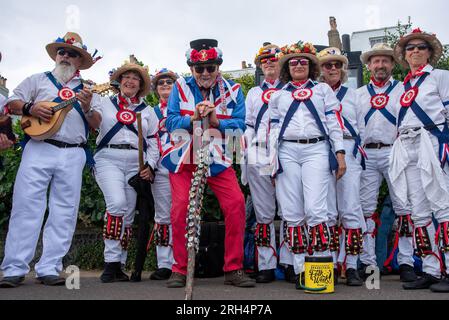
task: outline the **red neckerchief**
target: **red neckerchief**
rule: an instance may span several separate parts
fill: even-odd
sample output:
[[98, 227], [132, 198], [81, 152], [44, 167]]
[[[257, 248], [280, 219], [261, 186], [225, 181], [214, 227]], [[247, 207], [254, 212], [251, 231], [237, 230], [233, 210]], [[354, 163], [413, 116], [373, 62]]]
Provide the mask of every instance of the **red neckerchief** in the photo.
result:
[[167, 107], [167, 101], [162, 99], [160, 101], [160, 108], [163, 115], [164, 111]]
[[[119, 107], [122, 109], [127, 108], [129, 106], [128, 99], [127, 99], [120, 94], [118, 95], [119, 103]], [[138, 97], [134, 97], [129, 99], [130, 100], [132, 104], [137, 104], [139, 102], [139, 98]]]
[[416, 72], [413, 75], [411, 70], [407, 75], [404, 80], [404, 85], [408, 83], [411, 79], [422, 76], [426, 72], [421, 71], [428, 65], [426, 64], [418, 68]]
[[341, 81], [339, 81], [339, 82], [332, 86], [331, 87], [333, 90], [334, 91], [338, 90], [341, 86]]
[[307, 82], [309, 81], [307, 80], [303, 80], [305, 81], [292, 81], [292, 84], [298, 87], [300, 87], [306, 83]]
[[273, 86], [274, 86], [274, 85], [276, 81], [277, 80], [265, 80], [265, 81]]
[[377, 82], [373, 76], [372, 75], [370, 79], [371, 81], [375, 86], [379, 88], [383, 88], [385, 85], [390, 79], [388, 79], [382, 82], [378, 81]]

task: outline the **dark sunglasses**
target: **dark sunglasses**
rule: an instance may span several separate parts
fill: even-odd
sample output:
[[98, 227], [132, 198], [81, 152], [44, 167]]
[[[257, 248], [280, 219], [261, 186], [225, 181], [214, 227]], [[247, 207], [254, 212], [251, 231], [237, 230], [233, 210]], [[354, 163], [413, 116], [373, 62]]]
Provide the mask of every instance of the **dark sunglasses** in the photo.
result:
[[343, 66], [342, 62], [338, 61], [333, 63], [330, 62], [323, 64], [323, 67], [328, 70], [333, 70], [331, 69], [335, 66], [336, 69], [341, 69]]
[[171, 79], [162, 79], [158, 81], [157, 84], [158, 86], [169, 85], [173, 85], [174, 83], [175, 82]]
[[306, 66], [309, 65], [309, 60], [307, 59], [292, 59], [290, 60], [289, 61], [289, 66], [295, 67], [296, 66], [299, 64], [302, 66]]
[[57, 52], [58, 55], [63, 56], [66, 54], [71, 58], [76, 58], [81, 56], [78, 52], [64, 49], [59, 49]]
[[213, 65], [214, 66], [206, 66], [208, 67], [202, 66], [195, 66], [194, 68], [196, 73], [201, 74], [205, 72], [203, 71], [207, 70], [208, 73], [213, 73], [217, 70], [217, 66]]
[[427, 44], [409, 44], [405, 46], [405, 50], [408, 51], [414, 51], [416, 47], [419, 51], [423, 51], [430, 48], [429, 47]]
[[264, 64], [268, 62], [269, 61], [273, 62], [277, 62], [279, 60], [278, 58], [273, 56], [274, 57], [266, 58], [260, 60], [261, 64]]

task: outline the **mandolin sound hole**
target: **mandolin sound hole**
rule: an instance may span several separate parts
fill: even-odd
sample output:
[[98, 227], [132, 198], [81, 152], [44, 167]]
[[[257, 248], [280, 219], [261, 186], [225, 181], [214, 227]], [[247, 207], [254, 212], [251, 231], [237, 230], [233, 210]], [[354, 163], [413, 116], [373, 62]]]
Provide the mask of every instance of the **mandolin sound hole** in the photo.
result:
[[31, 122], [32, 121], [29, 120], [25, 121], [25, 122], [21, 124], [22, 129], [25, 129], [30, 127], [31, 126]]

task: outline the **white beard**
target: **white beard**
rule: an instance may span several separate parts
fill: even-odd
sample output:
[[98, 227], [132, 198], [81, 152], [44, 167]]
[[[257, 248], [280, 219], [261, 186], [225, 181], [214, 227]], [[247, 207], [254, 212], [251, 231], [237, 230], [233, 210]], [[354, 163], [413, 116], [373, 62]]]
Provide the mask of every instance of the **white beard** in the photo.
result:
[[52, 72], [53, 74], [59, 82], [66, 83], [75, 75], [76, 69], [73, 65], [58, 64], [57, 63], [55, 68]]

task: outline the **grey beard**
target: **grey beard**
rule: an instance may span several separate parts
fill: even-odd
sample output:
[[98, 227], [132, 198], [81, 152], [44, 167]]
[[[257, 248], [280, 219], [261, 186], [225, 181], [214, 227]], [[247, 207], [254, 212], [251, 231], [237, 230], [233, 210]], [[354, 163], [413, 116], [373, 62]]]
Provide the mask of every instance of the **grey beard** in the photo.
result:
[[75, 67], [71, 65], [57, 64], [55, 68], [52, 72], [53, 74], [59, 82], [67, 83], [74, 75], [76, 71]]

